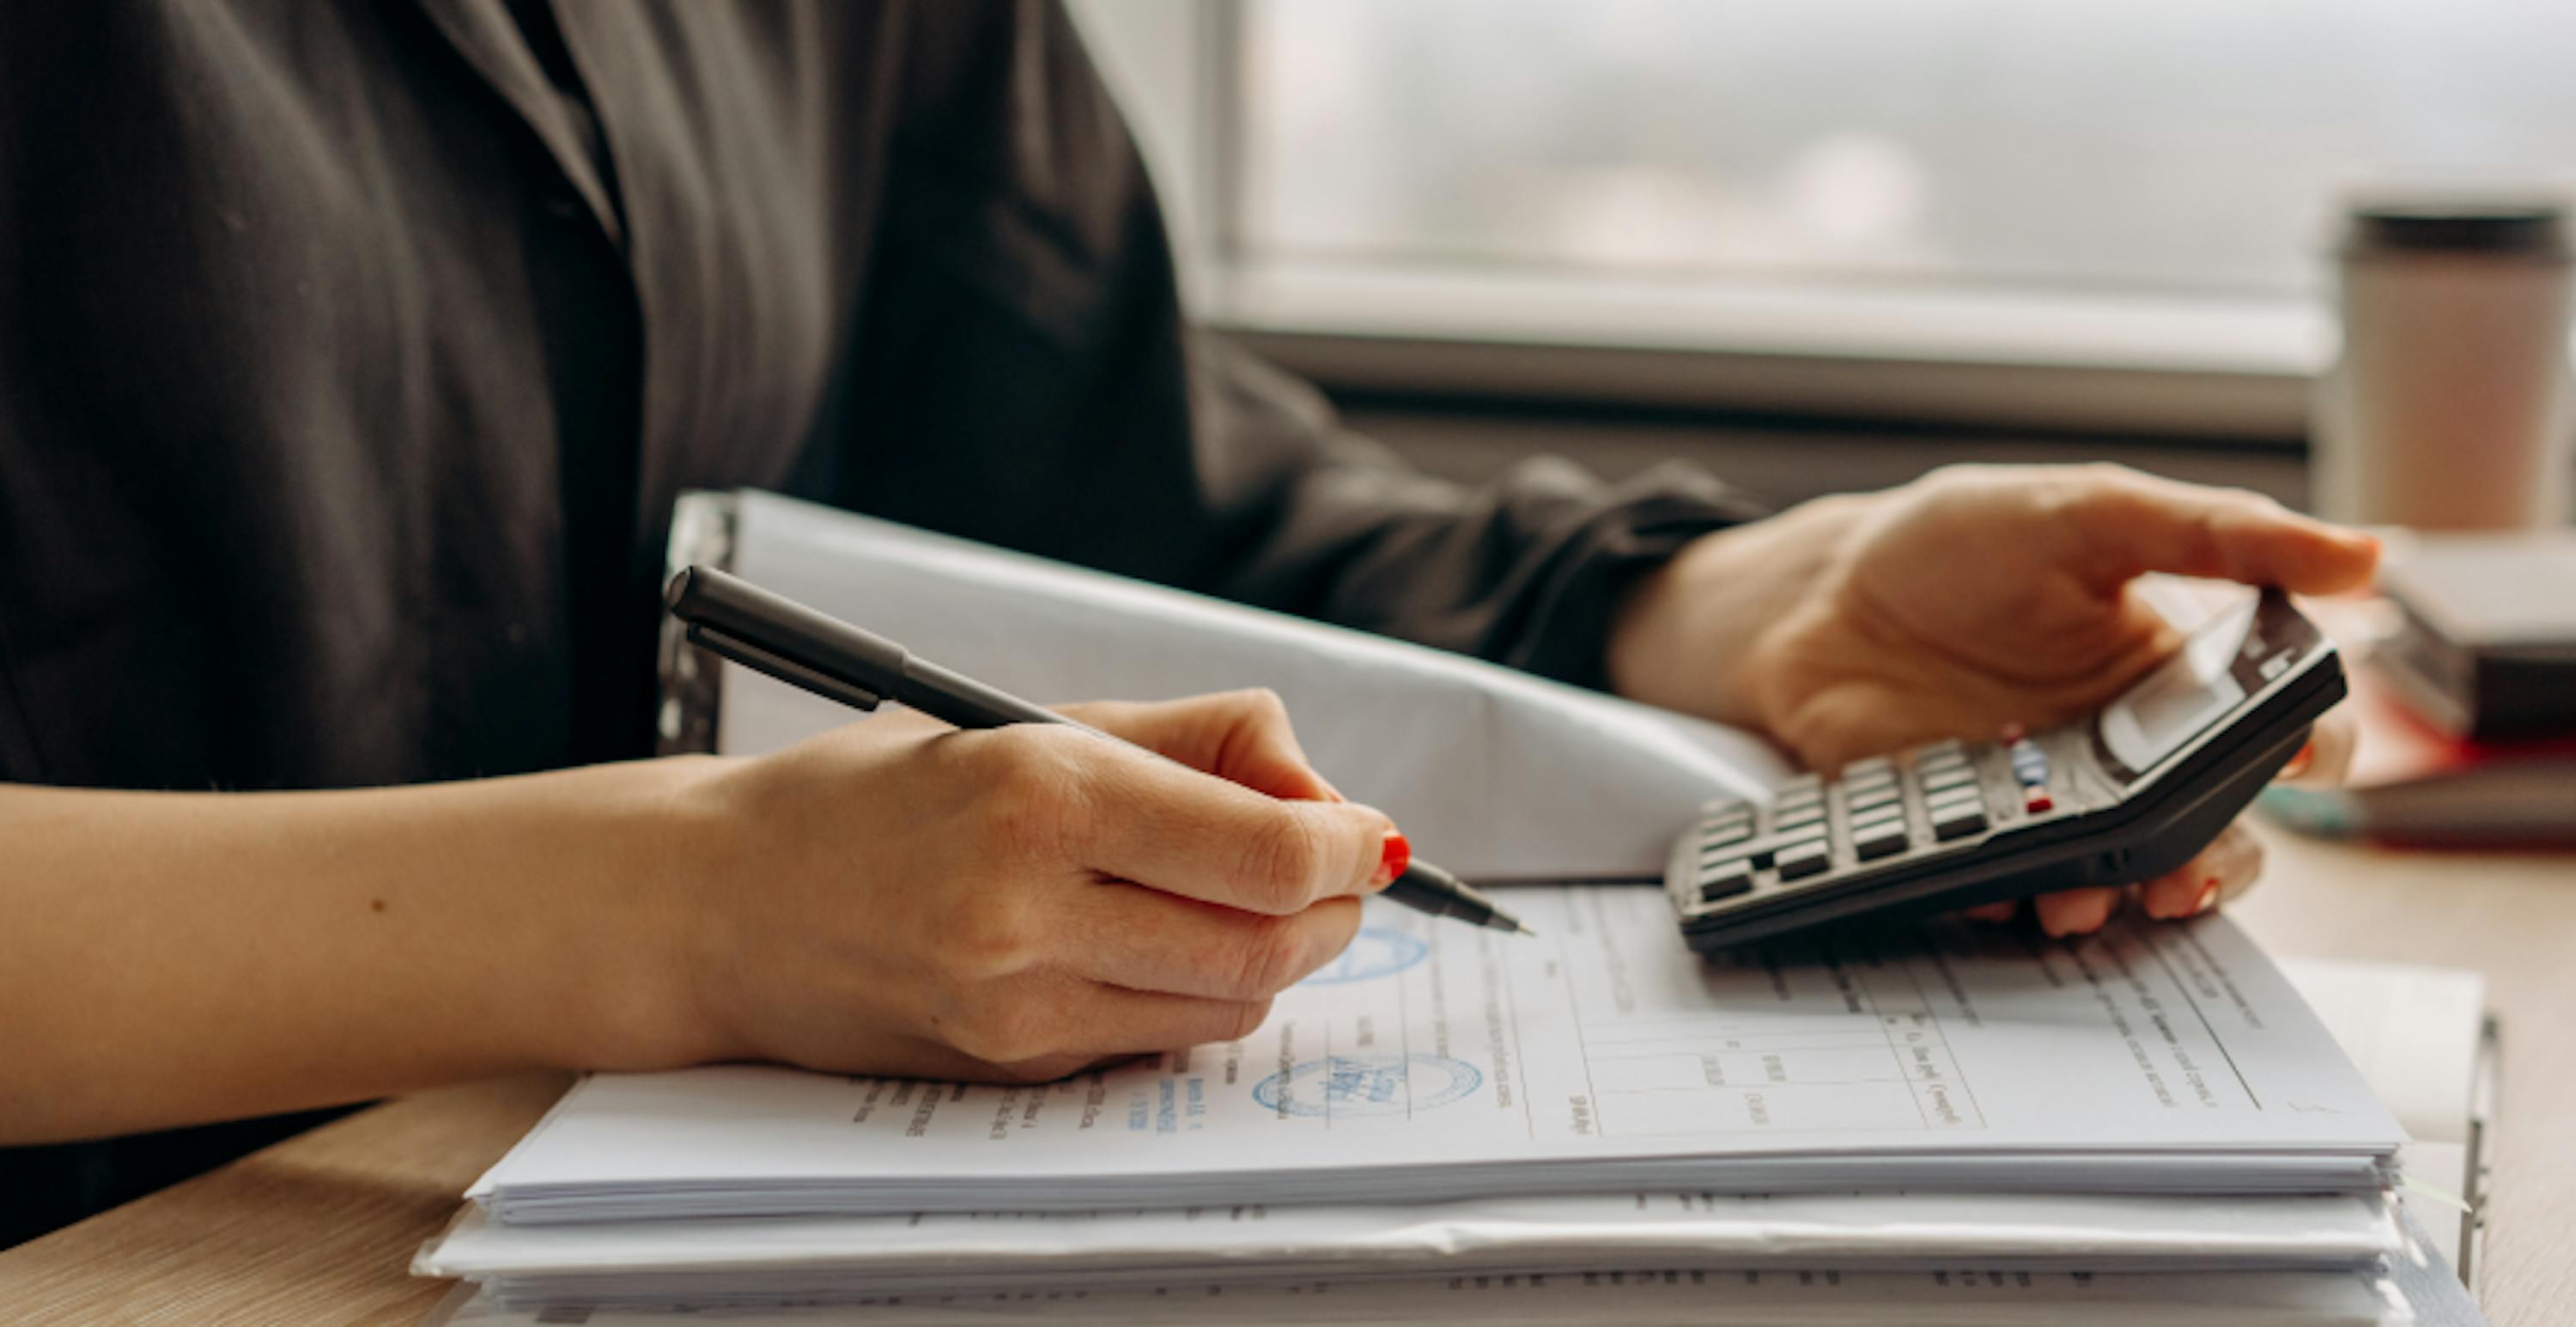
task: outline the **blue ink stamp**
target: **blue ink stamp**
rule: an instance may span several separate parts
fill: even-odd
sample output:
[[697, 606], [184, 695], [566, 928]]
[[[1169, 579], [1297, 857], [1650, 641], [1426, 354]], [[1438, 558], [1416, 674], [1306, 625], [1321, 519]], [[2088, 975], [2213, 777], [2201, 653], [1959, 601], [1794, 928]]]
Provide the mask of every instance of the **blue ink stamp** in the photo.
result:
[[1335, 985], [1375, 979], [1399, 973], [1420, 963], [1429, 954], [1426, 941], [1391, 927], [1364, 926], [1337, 957], [1298, 984], [1308, 986]]
[[1290, 1115], [1348, 1117], [1393, 1115], [1450, 1104], [1475, 1092], [1482, 1084], [1482, 1072], [1469, 1063], [1441, 1056], [1420, 1054], [1334, 1056], [1293, 1066], [1289, 1071], [1266, 1078], [1252, 1088], [1255, 1101], [1267, 1110]]

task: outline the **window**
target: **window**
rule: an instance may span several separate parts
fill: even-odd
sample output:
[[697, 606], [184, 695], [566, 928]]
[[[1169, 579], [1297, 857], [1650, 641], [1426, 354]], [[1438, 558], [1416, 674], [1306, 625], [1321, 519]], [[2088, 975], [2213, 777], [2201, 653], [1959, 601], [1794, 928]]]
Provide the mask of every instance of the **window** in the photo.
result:
[[2546, 184], [2576, 160], [2576, 7], [2555, 0], [1801, 0], [1797, 3], [1657, 0], [1252, 0], [1243, 19], [1242, 241], [1252, 252], [1343, 260], [1513, 265], [1834, 282], [2114, 288], [2268, 294], [2316, 290], [2335, 199], [2351, 186], [2396, 179]]
[[2576, 6], [2544, 0], [1212, 0], [1194, 12], [1209, 28], [1203, 123], [1229, 128], [1193, 139], [1222, 320], [1307, 337], [1361, 332], [1385, 342], [1494, 340], [1858, 360], [2145, 369], [2167, 374], [2145, 402], [2197, 375], [2269, 427], [2296, 430], [2308, 374], [2331, 353], [2328, 250], [2337, 202], [2355, 188], [2414, 185], [2547, 191], [2568, 184], [2576, 164]]

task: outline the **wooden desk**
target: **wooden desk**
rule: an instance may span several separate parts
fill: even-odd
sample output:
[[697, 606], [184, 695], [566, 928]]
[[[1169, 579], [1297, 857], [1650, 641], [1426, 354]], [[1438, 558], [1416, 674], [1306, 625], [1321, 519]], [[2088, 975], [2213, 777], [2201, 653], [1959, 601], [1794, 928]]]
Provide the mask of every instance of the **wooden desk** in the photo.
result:
[[2576, 1320], [2576, 1131], [2568, 1128], [2570, 1094], [2576, 1091], [2576, 856], [2502, 856], [2370, 851], [2319, 844], [2264, 827], [2270, 855], [2264, 885], [2233, 906], [2234, 913], [2273, 954], [2389, 960], [2479, 970], [2490, 980], [2489, 1002], [2502, 1024], [2502, 1091], [2489, 1160], [2496, 1172], [2489, 1200], [2489, 1227], [2475, 1291], [2496, 1327], [2553, 1327]]
[[[0, 1318], [18, 1321], [415, 1322], [445, 1289], [404, 1274], [411, 1253], [453, 1214], [460, 1191], [543, 1113], [566, 1080], [535, 1078], [441, 1090], [390, 1103], [270, 1148], [211, 1174], [0, 1255]], [[2576, 858], [2388, 854], [2319, 845], [2267, 833], [2275, 852], [2267, 886], [2237, 905], [2237, 912], [2275, 953], [2383, 959], [2475, 968], [2487, 973], [2505, 1034], [2504, 1087], [2495, 1153], [2497, 1172], [2481, 1296], [2497, 1327], [2546, 1327], [2576, 1314], [2576, 1133], [2564, 1126], [2576, 1076]]]

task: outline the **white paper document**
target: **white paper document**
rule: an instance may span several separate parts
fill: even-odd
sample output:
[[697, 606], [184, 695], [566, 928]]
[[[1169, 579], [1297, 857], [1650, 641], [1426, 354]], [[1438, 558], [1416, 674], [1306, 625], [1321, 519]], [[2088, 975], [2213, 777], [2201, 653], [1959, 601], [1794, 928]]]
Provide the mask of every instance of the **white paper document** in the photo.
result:
[[1956, 924], [1818, 936], [1706, 960], [1678, 944], [1664, 895], [1650, 887], [1515, 889], [1509, 901], [1541, 934], [1525, 938], [1443, 924], [1377, 901], [1342, 958], [1282, 997], [1253, 1036], [1039, 1087], [976, 1086], [731, 1067], [588, 1078], [470, 1192], [507, 1222], [610, 1220], [634, 1216], [864, 1214], [1256, 1203], [1428, 1202], [1497, 1195], [1628, 1191], [2013, 1190], [2240, 1193], [2378, 1190], [2402, 1133], [2274, 966], [2222, 916], [2182, 925], [2123, 925], [2077, 944], [2039, 944], [2021, 932]]
[[[1577, 1276], [1466, 1277], [1395, 1283], [1246, 1287], [1179, 1285], [1119, 1291], [1014, 1292], [898, 1297], [854, 1306], [693, 1311], [687, 1319], [753, 1327], [1018, 1327], [1031, 1322], [1083, 1327], [1195, 1327], [1214, 1322], [1260, 1327], [1343, 1327], [1354, 1324], [1470, 1324], [1474, 1327], [1679, 1327], [2060, 1327], [2074, 1321], [2090, 1327], [2404, 1327], [2419, 1320], [2394, 1285], [2375, 1274], [2225, 1273], [2190, 1276], [2042, 1273], [1854, 1273], [1842, 1271], [1691, 1273], [1640, 1270]], [[510, 1309], [491, 1296], [460, 1290], [429, 1321], [459, 1327], [670, 1327], [668, 1312], [567, 1305]]]
[[942, 1292], [1268, 1282], [1581, 1272], [1609, 1265], [1697, 1271], [1828, 1266], [1851, 1270], [2261, 1271], [2371, 1268], [2401, 1247], [2392, 1205], [2383, 1195], [2295, 1195], [2217, 1198], [2131, 1195], [1871, 1194], [1746, 1196], [1663, 1193], [1475, 1200], [1450, 1204], [1204, 1208], [1056, 1213], [926, 1214], [906, 1217], [735, 1219], [503, 1226], [471, 1207], [413, 1263], [415, 1274], [487, 1282], [508, 1299], [554, 1302], [700, 1305]]
[[[1708, 798], [1760, 791], [1786, 772], [1767, 745], [1741, 732], [1454, 654], [1148, 584], [757, 492], [683, 499], [682, 526], [707, 523], [709, 506], [733, 502], [729, 569], [761, 586], [904, 644], [922, 657], [1043, 704], [1098, 699], [1154, 700], [1265, 685], [1283, 696], [1309, 757], [1346, 795], [1390, 811], [1425, 857], [1470, 880], [1660, 879], [1669, 845]], [[723, 666], [717, 745], [728, 754], [759, 754], [863, 717], [744, 668]]]

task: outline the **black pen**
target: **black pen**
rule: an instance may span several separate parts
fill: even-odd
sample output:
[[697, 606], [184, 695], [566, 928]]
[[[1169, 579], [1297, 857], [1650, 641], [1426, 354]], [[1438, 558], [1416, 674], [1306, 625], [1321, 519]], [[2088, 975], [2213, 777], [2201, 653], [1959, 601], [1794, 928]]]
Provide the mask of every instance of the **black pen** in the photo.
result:
[[[687, 639], [716, 654], [817, 695], [866, 711], [889, 699], [964, 729], [987, 729], [1018, 723], [1049, 723], [1096, 729], [911, 655], [904, 647], [712, 568], [694, 565], [677, 572], [666, 589], [668, 611], [687, 625]], [[1451, 917], [1491, 929], [1535, 934], [1481, 893], [1418, 857], [1384, 891], [1385, 897], [1434, 917]]]

